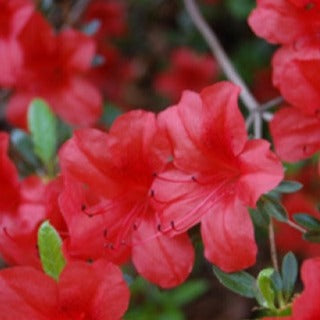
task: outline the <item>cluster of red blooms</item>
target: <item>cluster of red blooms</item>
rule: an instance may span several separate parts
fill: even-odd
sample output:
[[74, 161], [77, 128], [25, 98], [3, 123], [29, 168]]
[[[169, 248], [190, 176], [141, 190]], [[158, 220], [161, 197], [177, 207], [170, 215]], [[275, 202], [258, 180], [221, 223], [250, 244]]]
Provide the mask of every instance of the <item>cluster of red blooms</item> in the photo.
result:
[[276, 113], [271, 123], [270, 128], [277, 153], [283, 161], [298, 161], [309, 157], [320, 150], [320, 132], [319, 79], [318, 70], [320, 62], [320, 54], [319, 50], [320, 40], [319, 36], [320, 26], [320, 2], [304, 0], [259, 0], [257, 8], [252, 13], [249, 18], [249, 24], [256, 34], [275, 44], [282, 44], [281, 48], [277, 50], [273, 58], [273, 82], [289, 105], [286, 105]]
[[[221, 82], [204, 88], [200, 93], [185, 90], [179, 102], [156, 115], [151, 112], [135, 110], [118, 117], [107, 132], [91, 128], [78, 129], [59, 151], [60, 174], [49, 180], [34, 175], [21, 179], [13, 162], [8, 156], [9, 134], [0, 132], [0, 254], [11, 267], [0, 271], [0, 316], [1, 320], [26, 319], [81, 319], [120, 320], [128, 307], [129, 291], [118, 266], [131, 261], [140, 275], [163, 288], [178, 286], [190, 275], [194, 262], [194, 250], [187, 231], [199, 224], [206, 259], [226, 272], [235, 272], [255, 264], [257, 250], [252, 222], [247, 207], [255, 207], [260, 196], [276, 187], [283, 180], [283, 170], [280, 160], [270, 149], [270, 144], [262, 139], [249, 140], [244, 119], [238, 107], [239, 88], [228, 82]], [[101, 93], [116, 101], [123, 93], [116, 84], [128, 76], [130, 66], [122, 63], [116, 48], [105, 40], [126, 33], [122, 3], [94, 0], [83, 19], [87, 22], [97, 19], [103, 22], [92, 38], [72, 29], [55, 32], [29, 0], [0, 0], [0, 60], [1, 64], [0, 85], [13, 91], [8, 103], [7, 118], [13, 124], [26, 129], [28, 105], [33, 98], [40, 97], [47, 101], [56, 114], [72, 125], [87, 126], [94, 124], [101, 114]], [[319, 113], [316, 67], [319, 63], [317, 20], [320, 16], [316, 2], [280, 0], [260, 0], [249, 21], [257, 33], [274, 42], [284, 44], [274, 57], [274, 82], [286, 100], [292, 104], [277, 112], [270, 125], [277, 152], [283, 160], [294, 161], [306, 158], [320, 150]], [[173, 70], [159, 76], [154, 85], [175, 101], [185, 87], [198, 91], [210, 81], [217, 71], [216, 63], [208, 57], [199, 57], [184, 48], [173, 53]], [[48, 219], [63, 239], [63, 252], [67, 263], [57, 282], [43, 273], [37, 245], [38, 225]], [[320, 312], [308, 297], [320, 294], [319, 258], [305, 262], [301, 273], [306, 287], [302, 295], [294, 301], [292, 319], [316, 319]], [[93, 68], [91, 63], [96, 53], [107, 62]], [[105, 74], [112, 74], [115, 84], [106, 83]], [[266, 16], [273, 22], [266, 25], [263, 21]]]
[[[274, 55], [272, 63], [273, 69], [273, 83], [287, 103], [276, 112], [270, 124], [270, 129], [277, 153], [283, 161], [293, 162], [305, 159], [320, 151], [320, 131], [319, 76], [318, 71], [320, 64], [320, 40], [319, 36], [320, 26], [320, 2], [307, 0], [257, 0], [257, 9], [254, 9], [249, 18], [249, 24], [257, 35], [264, 38], [271, 43], [281, 45]], [[305, 261], [302, 270], [302, 278], [305, 285], [305, 290], [302, 295], [294, 300], [292, 316], [284, 319], [318, 319], [320, 314], [319, 306], [315, 298], [320, 291], [319, 266], [319, 257]], [[311, 168], [306, 168], [299, 177], [295, 177], [306, 185], [311, 185], [312, 192], [307, 188], [296, 194], [285, 197], [284, 202], [290, 215], [296, 212], [307, 212], [315, 217], [319, 215], [319, 211], [315, 209], [319, 196], [319, 186], [311, 183], [319, 183], [316, 172]], [[320, 250], [319, 245], [311, 245], [303, 242], [297, 232], [290, 230], [285, 226], [279, 224], [279, 231], [277, 237], [277, 242], [282, 250], [292, 249], [304, 256], [319, 256]]]

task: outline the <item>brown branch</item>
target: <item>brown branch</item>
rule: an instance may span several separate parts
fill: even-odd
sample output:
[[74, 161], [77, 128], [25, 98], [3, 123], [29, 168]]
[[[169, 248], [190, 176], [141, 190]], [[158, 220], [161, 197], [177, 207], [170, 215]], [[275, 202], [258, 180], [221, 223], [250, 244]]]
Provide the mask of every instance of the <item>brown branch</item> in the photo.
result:
[[249, 90], [246, 85], [233, 66], [221, 45], [216, 35], [207, 23], [200, 12], [194, 1], [195, 0], [184, 0], [185, 6], [191, 18], [195, 25], [206, 41], [216, 59], [227, 78], [232, 82], [236, 84], [241, 87], [240, 97], [246, 107], [251, 111], [252, 111], [258, 108], [259, 104]]
[[278, 262], [277, 253], [275, 239], [274, 229], [272, 220], [270, 217], [269, 229], [269, 233], [270, 251], [271, 259], [273, 266], [276, 271], [279, 271], [279, 267]]

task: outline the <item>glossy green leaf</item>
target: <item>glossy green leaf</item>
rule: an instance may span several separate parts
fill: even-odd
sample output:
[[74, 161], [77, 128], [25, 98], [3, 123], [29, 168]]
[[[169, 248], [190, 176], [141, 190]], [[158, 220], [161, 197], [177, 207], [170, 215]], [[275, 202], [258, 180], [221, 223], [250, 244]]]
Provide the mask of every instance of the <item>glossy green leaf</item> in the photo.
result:
[[282, 291], [283, 289], [283, 284], [281, 276], [279, 272], [275, 270], [274, 271], [270, 277], [272, 284], [272, 286], [276, 293], [278, 293]]
[[311, 231], [320, 231], [320, 220], [319, 220], [312, 216], [308, 214], [302, 213], [298, 213], [293, 215], [293, 219], [300, 225]]
[[288, 301], [291, 296], [294, 289], [294, 288], [298, 273], [298, 264], [295, 256], [292, 252], [288, 252], [283, 259], [282, 264], [281, 270], [283, 282], [283, 291], [285, 300]]
[[273, 288], [272, 283], [271, 277], [274, 272], [274, 268], [268, 268], [263, 270], [259, 273], [259, 274], [257, 278], [257, 284], [260, 291], [265, 301], [265, 305], [264, 306], [269, 308], [271, 309], [275, 309], [275, 303], [274, 305], [275, 299], [275, 293]]
[[34, 152], [33, 148], [33, 144], [31, 138], [25, 131], [19, 129], [15, 129], [11, 131], [10, 137], [12, 157], [16, 160], [16, 164], [19, 169], [19, 172], [23, 174], [28, 175], [32, 174], [40, 165], [40, 163], [37, 157]]
[[301, 183], [294, 181], [285, 180], [280, 183], [280, 185], [274, 190], [281, 193], [293, 193], [301, 189], [303, 186]]
[[34, 151], [36, 155], [40, 158], [42, 162], [46, 165], [51, 161], [54, 156], [56, 151], [57, 141], [57, 122], [55, 116], [45, 101], [41, 99], [34, 99], [31, 103], [28, 112], [28, 125], [31, 135], [34, 147]]
[[44, 221], [41, 225], [38, 231], [38, 243], [39, 253], [43, 269], [48, 275], [57, 280], [64, 267], [66, 263], [63, 255], [62, 248], [62, 241], [58, 233], [55, 229], [48, 221]]
[[220, 282], [222, 284], [226, 287], [232, 291], [245, 297], [252, 298], [256, 297], [257, 290], [255, 278], [246, 272], [243, 271], [234, 273], [226, 273], [222, 271], [217, 267], [213, 265], [213, 270], [215, 274]]
[[273, 217], [278, 220], [284, 222], [288, 220], [288, 215], [285, 209], [278, 200], [274, 199], [274, 198], [267, 195], [263, 195], [259, 200], [257, 204], [257, 207], [259, 211]]

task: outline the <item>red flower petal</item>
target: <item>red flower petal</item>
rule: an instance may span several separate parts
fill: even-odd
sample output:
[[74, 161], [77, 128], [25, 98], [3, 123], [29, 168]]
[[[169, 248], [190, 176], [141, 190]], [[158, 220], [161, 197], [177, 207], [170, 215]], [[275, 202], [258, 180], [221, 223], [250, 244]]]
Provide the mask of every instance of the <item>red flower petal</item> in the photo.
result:
[[253, 226], [247, 209], [237, 199], [225, 199], [221, 204], [216, 206], [213, 210], [203, 217], [201, 223], [201, 232], [205, 248], [205, 255], [208, 260], [226, 272], [232, 272], [246, 268], [254, 264], [256, 258], [257, 248], [255, 243]]
[[269, 42], [274, 43], [288, 44], [293, 42], [303, 36], [317, 33], [320, 27], [319, 18], [319, 12], [318, 8], [311, 9], [309, 10], [304, 7], [298, 7], [294, 5], [292, 0], [257, 0], [257, 7], [251, 14], [248, 21], [249, 25], [257, 35], [268, 40]]
[[243, 202], [252, 207], [255, 207], [256, 202], [261, 195], [276, 187], [283, 178], [283, 169], [281, 164], [275, 154], [270, 151], [270, 143], [264, 140], [258, 139], [260, 140], [251, 140], [247, 142], [242, 152], [239, 156], [239, 165], [242, 174], [238, 182], [237, 188], [239, 196]]
[[32, 319], [37, 320], [48, 320], [55, 316], [58, 299], [58, 293], [55, 281], [41, 272], [29, 267], [15, 267], [12, 268], [1, 270], [0, 275], [0, 316], [2, 320], [10, 320], [15, 319], [28, 320]]
[[320, 258], [315, 258], [313, 259], [306, 260], [303, 264], [301, 271], [302, 278], [305, 288], [303, 292], [299, 297], [294, 300], [293, 307], [293, 320], [305, 320], [318, 319], [320, 315], [320, 304], [317, 303], [317, 298], [320, 293]]
[[187, 234], [182, 234], [172, 238], [159, 232], [153, 220], [143, 220], [134, 233], [132, 254], [133, 262], [139, 273], [151, 282], [155, 283], [164, 288], [170, 288], [178, 285], [185, 281], [192, 269], [194, 261], [194, 250]]
[[313, 116], [307, 115], [296, 108], [284, 108], [276, 113], [270, 124], [271, 135], [272, 135], [277, 153], [283, 160], [292, 162], [304, 159], [309, 157], [320, 149], [320, 119]]
[[277, 51], [273, 58], [273, 80], [274, 84], [280, 91], [284, 98], [294, 106], [300, 109], [303, 113], [319, 117], [320, 108], [318, 102], [320, 98], [320, 77], [317, 71], [320, 66], [319, 40], [311, 38], [306, 40], [302, 40], [291, 46], [287, 46], [283, 47]]
[[91, 265], [81, 262], [70, 263], [62, 272], [58, 283], [60, 304], [60, 308], [65, 315], [76, 316], [83, 315], [93, 319], [102, 320], [120, 320], [128, 307], [129, 295], [129, 291], [123, 279], [120, 269], [113, 265], [103, 260], [99, 260]]
[[20, 198], [19, 191], [19, 187], [18, 174], [16, 169], [13, 163], [7, 154], [9, 145], [9, 134], [2, 132], [0, 132], [0, 195], [1, 193], [0, 202], [0, 211], [4, 211], [14, 209], [18, 205]]

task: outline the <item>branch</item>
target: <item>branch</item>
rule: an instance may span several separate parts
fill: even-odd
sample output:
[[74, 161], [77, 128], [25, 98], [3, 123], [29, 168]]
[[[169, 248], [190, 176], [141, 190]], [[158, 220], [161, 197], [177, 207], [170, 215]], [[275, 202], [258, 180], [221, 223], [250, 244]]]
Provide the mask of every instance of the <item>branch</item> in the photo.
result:
[[276, 271], [279, 271], [279, 268], [277, 254], [275, 241], [275, 237], [273, 223], [271, 218], [270, 217], [269, 230], [269, 234], [270, 250], [271, 258], [273, 266]]
[[[195, 0], [184, 0], [185, 6], [191, 18], [195, 25], [206, 41], [216, 59], [223, 71], [227, 78], [232, 82], [236, 84], [241, 87], [240, 97], [246, 107], [251, 111], [252, 111], [258, 108], [259, 104], [253, 96], [242, 79], [237, 72], [233, 66], [221, 45], [216, 35], [204, 19], [194, 1]], [[259, 126], [257, 120], [257, 127]]]

